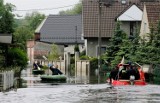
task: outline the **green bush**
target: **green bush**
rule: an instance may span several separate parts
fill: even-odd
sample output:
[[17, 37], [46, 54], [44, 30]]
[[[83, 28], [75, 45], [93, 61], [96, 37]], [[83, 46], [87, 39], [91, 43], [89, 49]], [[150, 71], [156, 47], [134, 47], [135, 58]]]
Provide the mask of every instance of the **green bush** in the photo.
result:
[[41, 68], [44, 70], [50, 69], [49, 68], [49, 67], [45, 65]]
[[85, 56], [81, 56], [80, 59], [81, 60], [89, 60], [89, 57], [84, 55]]
[[96, 58], [90, 58], [90, 70], [91, 72], [89, 73], [94, 73], [95, 69], [98, 69], [98, 59]]
[[9, 48], [8, 52], [8, 56], [7, 63], [9, 66], [18, 66], [22, 68], [25, 68], [27, 66], [27, 62], [28, 60], [26, 52], [25, 52], [22, 50], [18, 48]]

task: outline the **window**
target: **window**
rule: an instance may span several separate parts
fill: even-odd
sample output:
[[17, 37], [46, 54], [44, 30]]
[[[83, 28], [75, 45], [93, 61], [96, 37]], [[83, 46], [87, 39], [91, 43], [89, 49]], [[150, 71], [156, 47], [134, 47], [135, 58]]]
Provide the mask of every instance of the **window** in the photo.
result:
[[133, 36], [135, 35], [136, 31], [136, 26], [137, 22], [133, 21], [131, 21], [130, 24], [130, 35]]
[[[103, 46], [101, 48], [101, 54], [104, 54], [106, 52], [106, 48], [107, 47]], [[97, 47], [97, 57], [99, 54], [99, 47]]]

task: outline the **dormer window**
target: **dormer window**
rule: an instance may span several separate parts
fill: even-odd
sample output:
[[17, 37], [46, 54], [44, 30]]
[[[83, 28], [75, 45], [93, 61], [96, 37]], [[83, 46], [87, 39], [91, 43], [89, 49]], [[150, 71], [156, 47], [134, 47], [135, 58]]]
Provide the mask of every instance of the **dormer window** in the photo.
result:
[[125, 0], [121, 0], [122, 5], [123, 4], [126, 4], [128, 2]]

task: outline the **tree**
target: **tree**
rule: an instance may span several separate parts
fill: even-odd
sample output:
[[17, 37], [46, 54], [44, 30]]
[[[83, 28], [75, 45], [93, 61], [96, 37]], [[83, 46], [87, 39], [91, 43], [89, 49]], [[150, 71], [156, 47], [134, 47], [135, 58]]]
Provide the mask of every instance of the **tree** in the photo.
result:
[[145, 43], [142, 37], [142, 40], [143, 42], [140, 42], [140, 44], [137, 50], [135, 57], [136, 57], [138, 62], [142, 64], [159, 64], [160, 62], [160, 54], [159, 56], [160, 48], [160, 28], [159, 30], [160, 26], [160, 22], [159, 20], [157, 27], [157, 30], [154, 29], [155, 27], [152, 25], [150, 29], [151, 29], [151, 33], [148, 34], [149, 40], [146, 42]]
[[48, 60], [53, 61], [53, 60], [57, 60], [58, 59], [60, 55], [60, 51], [57, 45], [53, 44], [52, 45], [51, 50], [48, 56]]
[[116, 25], [116, 29], [115, 30], [114, 35], [110, 40], [111, 43], [109, 47], [108, 45], [107, 51], [106, 51], [104, 59], [108, 61], [110, 65], [111, 64], [113, 66], [117, 65], [123, 56], [123, 52], [121, 55], [122, 57], [121, 57], [118, 55], [116, 54], [119, 52], [120, 48], [122, 45], [121, 45], [123, 41], [123, 39], [126, 39], [127, 35], [126, 34], [120, 27], [120, 22], [118, 21]]
[[21, 78], [21, 71], [27, 66], [27, 62], [28, 60], [26, 52], [22, 50], [21, 49], [16, 47], [17, 48], [12, 47], [8, 49], [8, 58], [9, 56], [8, 61], [8, 65], [13, 68], [16, 67], [14, 71], [15, 71], [15, 77], [18, 77], [18, 87], [21, 87], [22, 81], [20, 78]]
[[[138, 61], [139, 58], [136, 57], [137, 51], [140, 44], [139, 40], [140, 40], [139, 32], [139, 28], [140, 27], [136, 26], [136, 31], [134, 35], [127, 36], [127, 38], [123, 39], [122, 45], [121, 45], [120, 49], [121, 53], [123, 50], [123, 56], [124, 56], [126, 60], [134, 62]], [[119, 54], [121, 54], [120, 52]]]
[[78, 4], [77, 4], [71, 9], [69, 9], [65, 11], [60, 11], [59, 14], [62, 15], [69, 15], [82, 14], [82, 1], [80, 0]]
[[25, 18], [27, 24], [26, 24], [31, 30], [35, 30], [40, 24], [43, 20], [44, 20], [45, 16], [44, 14], [41, 14], [37, 12], [32, 12], [34, 13], [28, 14], [26, 15]]
[[28, 28], [24, 26], [20, 26], [22, 27], [17, 27], [15, 30], [13, 37], [14, 41], [15, 44], [19, 45], [22, 50], [26, 50], [26, 44], [27, 40], [32, 39], [33, 39], [33, 35], [34, 36], [32, 31]]
[[14, 6], [12, 4], [8, 4], [8, 2], [5, 6], [3, 0], [0, 0], [0, 33], [13, 33], [14, 29], [13, 31], [14, 18], [14, 14], [13, 16], [12, 12]]
[[[12, 11], [14, 7], [12, 4], [8, 4], [8, 2], [5, 6], [3, 0], [0, 0], [0, 34], [12, 34], [14, 31], [13, 27], [14, 21], [14, 14], [13, 16]], [[7, 52], [9, 45], [5, 44], [0, 44], [0, 50], [2, 53], [0, 55], [1, 66], [2, 66], [6, 67], [7, 65], [6, 66], [7, 62]]]
[[21, 23], [15, 28], [14, 36], [13, 34], [14, 39], [14, 43], [18, 44], [21, 48], [21, 49], [26, 50], [26, 44], [27, 40], [34, 39], [34, 32], [35, 30], [42, 21], [43, 19], [44, 21], [45, 15], [41, 14], [37, 12], [33, 12], [32, 14], [27, 14], [25, 18], [26, 19], [16, 20], [17, 23]]
[[21, 68], [25, 68], [27, 66], [27, 62], [28, 60], [26, 52], [25, 52], [22, 50], [21, 49], [12, 47], [13, 48], [9, 48], [8, 53], [8, 58], [9, 56], [8, 61], [8, 65], [13, 66], [20, 66]]

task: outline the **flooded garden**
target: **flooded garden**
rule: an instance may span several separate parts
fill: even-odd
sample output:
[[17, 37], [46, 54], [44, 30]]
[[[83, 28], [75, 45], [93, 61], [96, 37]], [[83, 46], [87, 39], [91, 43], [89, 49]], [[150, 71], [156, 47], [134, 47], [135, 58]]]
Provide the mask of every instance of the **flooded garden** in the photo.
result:
[[159, 103], [160, 101], [160, 86], [158, 85], [154, 85], [148, 84], [145, 86], [121, 86], [113, 87], [106, 83], [99, 83], [101, 84], [93, 83], [74, 83], [75, 79], [71, 77], [67, 79], [67, 83], [42, 83], [39, 75], [36, 76], [32, 75], [31, 69], [29, 68], [22, 72], [22, 78], [26, 81], [24, 84], [25, 87], [23, 88], [14, 89], [8, 92], [0, 92], [0, 101], [3, 103], [54, 103], [103, 103]]

